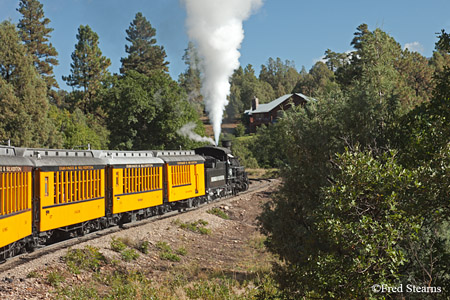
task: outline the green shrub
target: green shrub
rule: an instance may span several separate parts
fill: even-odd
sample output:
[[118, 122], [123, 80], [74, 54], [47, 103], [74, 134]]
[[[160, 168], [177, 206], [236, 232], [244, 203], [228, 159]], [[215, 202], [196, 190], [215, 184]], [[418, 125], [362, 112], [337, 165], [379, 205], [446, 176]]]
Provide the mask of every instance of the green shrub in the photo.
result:
[[80, 271], [80, 269], [98, 271], [101, 265], [106, 263], [106, 259], [104, 255], [100, 252], [98, 248], [87, 245], [84, 249], [70, 249], [63, 258], [63, 260], [67, 265], [72, 273], [78, 274]]
[[170, 246], [170, 245], [167, 244], [167, 242], [166, 242], [161, 241], [157, 242], [155, 246], [158, 250], [163, 251], [169, 251], [171, 252], [172, 250]]
[[209, 225], [208, 224], [208, 222], [204, 220], [200, 219], [196, 221], [192, 222], [187, 222], [185, 223], [178, 219], [175, 220], [171, 222], [173, 223], [173, 224], [178, 226], [183, 229], [190, 230], [190, 231], [202, 234], [210, 234], [211, 230], [203, 226]]
[[[187, 253], [185, 249], [183, 247], [184, 251], [184, 252], [179, 250], [183, 248], [181, 248], [177, 250], [177, 254], [173, 252], [172, 248], [165, 242], [160, 241], [156, 244], [156, 248], [160, 251], [160, 259], [165, 260], [167, 260], [175, 262], [178, 262], [182, 259], [176, 254], [184, 255]], [[183, 253], [185, 254], [180, 254]]]
[[56, 271], [51, 271], [51, 272], [47, 274], [47, 281], [50, 285], [54, 287], [58, 287], [65, 279], [63, 275], [58, 272], [60, 271], [54, 270]]
[[185, 288], [185, 292], [189, 299], [231, 299], [235, 298], [233, 294], [233, 289], [234, 285], [239, 286], [238, 282], [231, 280], [219, 280], [219, 282], [213, 281], [202, 281], [196, 282], [191, 286]]
[[209, 210], [207, 210], [207, 213], [209, 213], [217, 216], [223, 219], [229, 219], [229, 216], [223, 211], [219, 208], [215, 207], [216, 208], [213, 208]]
[[127, 248], [129, 249], [124, 249], [121, 253], [122, 258], [123, 260], [128, 262], [136, 259], [139, 258], [139, 254], [134, 250], [136, 249]]
[[97, 290], [93, 287], [87, 287], [83, 284], [75, 286], [69, 286], [62, 288], [62, 287], [58, 289], [57, 294], [57, 299], [66, 299], [87, 300], [94, 300], [101, 299], [98, 294]]
[[187, 254], [187, 250], [183, 247], [181, 247], [176, 250], [176, 254], [183, 256], [185, 256]]
[[161, 298], [155, 298], [155, 290], [151, 287], [150, 282], [142, 272], [136, 271], [129, 271], [126, 269], [118, 269], [104, 278], [105, 282], [109, 287], [108, 295], [104, 299], [163, 299]]
[[175, 262], [179, 262], [181, 259], [178, 255], [172, 252], [160, 252], [160, 259], [165, 260], [167, 260]]
[[30, 271], [27, 275], [26, 277], [29, 278], [36, 278], [40, 277], [39, 273], [36, 271]]
[[124, 250], [127, 247], [123, 240], [124, 239], [112, 237], [112, 240], [110, 244], [111, 245], [111, 249], [116, 252], [120, 252]]
[[150, 253], [149, 252], [149, 248], [150, 244], [148, 241], [142, 241], [138, 244], [137, 249], [138, 250], [143, 253], [146, 254]]

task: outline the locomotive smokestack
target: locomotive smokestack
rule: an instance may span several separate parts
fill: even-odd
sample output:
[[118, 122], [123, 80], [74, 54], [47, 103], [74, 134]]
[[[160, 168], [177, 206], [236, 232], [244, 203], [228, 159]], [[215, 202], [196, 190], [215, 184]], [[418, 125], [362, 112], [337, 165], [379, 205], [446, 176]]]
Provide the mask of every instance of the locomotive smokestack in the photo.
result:
[[222, 142], [222, 146], [226, 148], [231, 149], [231, 141], [227, 140], [223, 140]]

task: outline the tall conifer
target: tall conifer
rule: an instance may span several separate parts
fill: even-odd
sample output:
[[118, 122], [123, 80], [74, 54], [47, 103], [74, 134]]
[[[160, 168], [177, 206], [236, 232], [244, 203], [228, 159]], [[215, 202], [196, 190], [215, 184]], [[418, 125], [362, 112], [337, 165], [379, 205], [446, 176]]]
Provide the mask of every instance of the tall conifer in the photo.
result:
[[110, 60], [103, 55], [99, 47], [99, 37], [87, 24], [86, 26], [80, 25], [76, 37], [78, 42], [75, 46], [75, 50], [72, 54], [71, 75], [67, 76], [63, 76], [63, 80], [65, 80], [69, 86], [82, 89], [82, 99], [77, 100], [81, 102], [79, 105], [84, 112], [92, 113], [94, 112], [96, 103], [99, 98], [98, 93], [101, 88], [101, 84], [109, 73], [107, 69], [111, 64]]
[[125, 50], [129, 55], [125, 58], [121, 58], [122, 65], [120, 72], [123, 74], [130, 70], [134, 70], [142, 74], [149, 75], [154, 71], [168, 71], [168, 64], [170, 63], [164, 60], [167, 56], [163, 46], [156, 45], [156, 29], [152, 27], [149, 21], [143, 16], [141, 12], [138, 12], [130, 26], [126, 31], [127, 35], [126, 40], [132, 44], [130, 46], [126, 45]]
[[43, 79], [39, 77], [37, 72], [33, 65], [32, 58], [28, 55], [25, 47], [21, 42], [17, 31], [14, 25], [7, 21], [3, 21], [0, 25], [0, 140], [4, 141], [10, 139], [13, 145], [17, 146], [38, 147], [58, 147], [60, 144], [59, 135], [55, 132], [55, 128], [48, 116], [49, 105], [47, 97], [47, 88]]
[[57, 81], [55, 79], [53, 72], [53, 66], [59, 65], [56, 57], [58, 54], [56, 50], [49, 41], [50, 34], [54, 29], [48, 27], [50, 20], [44, 17], [43, 5], [37, 0], [20, 0], [18, 11], [22, 14], [22, 18], [19, 21], [18, 25], [20, 36], [33, 58], [33, 62], [39, 73], [44, 79], [48, 88], [51, 89], [52, 87], [59, 88]]

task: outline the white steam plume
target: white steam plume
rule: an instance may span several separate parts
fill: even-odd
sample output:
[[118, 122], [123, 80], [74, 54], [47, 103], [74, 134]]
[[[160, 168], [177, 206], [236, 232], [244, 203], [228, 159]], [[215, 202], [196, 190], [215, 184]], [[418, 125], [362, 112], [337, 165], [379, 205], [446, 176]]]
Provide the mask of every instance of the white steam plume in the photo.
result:
[[199, 135], [193, 131], [196, 127], [196, 125], [194, 122], [190, 122], [186, 124], [176, 132], [182, 136], [190, 138], [192, 140], [199, 142], [208, 142], [214, 145], [214, 140], [208, 137], [203, 137]]
[[189, 38], [196, 43], [199, 55], [202, 60], [202, 86], [201, 91], [204, 97], [205, 108], [213, 125], [215, 143], [217, 146], [220, 134], [223, 112], [228, 102], [227, 97], [230, 92], [230, 88], [229, 79], [235, 69], [239, 68], [239, 60], [240, 54], [238, 50], [244, 37], [242, 22], [248, 18], [253, 11], [262, 5], [262, 0], [182, 0], [185, 4], [187, 12], [187, 18], [186, 22]]

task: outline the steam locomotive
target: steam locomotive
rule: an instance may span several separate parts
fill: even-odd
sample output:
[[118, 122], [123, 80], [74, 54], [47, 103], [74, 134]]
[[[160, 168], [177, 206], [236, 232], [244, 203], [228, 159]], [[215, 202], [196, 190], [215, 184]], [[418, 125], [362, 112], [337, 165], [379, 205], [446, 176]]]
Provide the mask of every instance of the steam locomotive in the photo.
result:
[[232, 154], [229, 148], [209, 146], [190, 150], [126, 151], [92, 150], [67, 150], [20, 148], [0, 145], [0, 261], [49, 243], [55, 238], [79, 236], [101, 229], [146, 218], [173, 210], [180, 210], [244, 191], [249, 188], [249, 181], [244, 168]]

